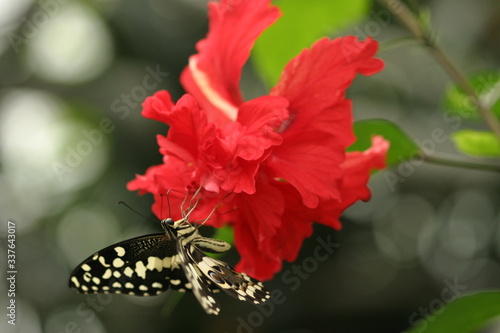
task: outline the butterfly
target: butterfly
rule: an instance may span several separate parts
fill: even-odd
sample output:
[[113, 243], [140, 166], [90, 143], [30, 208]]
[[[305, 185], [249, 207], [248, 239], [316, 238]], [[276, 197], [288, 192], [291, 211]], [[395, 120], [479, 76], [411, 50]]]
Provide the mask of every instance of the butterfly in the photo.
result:
[[103, 249], [92, 255], [75, 268], [70, 276], [69, 286], [84, 294], [95, 293], [107, 293], [143, 296], [157, 295], [170, 288], [182, 292], [192, 292], [207, 314], [217, 315], [220, 311], [220, 306], [214, 296], [214, 292], [222, 291], [240, 300], [256, 304], [262, 303], [270, 299], [270, 293], [262, 284], [243, 273], [238, 272], [226, 263], [208, 256], [203, 252], [220, 253], [228, 251], [231, 246], [227, 242], [201, 236], [197, 227], [188, 221], [187, 215], [176, 221], [168, 217], [160, 222], [165, 232], [146, 235], [119, 242]]

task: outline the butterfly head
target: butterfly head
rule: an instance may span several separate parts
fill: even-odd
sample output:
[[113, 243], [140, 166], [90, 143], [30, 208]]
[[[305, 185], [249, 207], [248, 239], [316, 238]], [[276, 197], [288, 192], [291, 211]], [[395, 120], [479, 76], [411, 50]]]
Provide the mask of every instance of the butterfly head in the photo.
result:
[[173, 236], [180, 236], [193, 233], [195, 231], [196, 231], [195, 227], [189, 223], [186, 218], [178, 219], [180, 220], [175, 221], [171, 218], [166, 218], [161, 221], [161, 224], [164, 230], [169, 234]]

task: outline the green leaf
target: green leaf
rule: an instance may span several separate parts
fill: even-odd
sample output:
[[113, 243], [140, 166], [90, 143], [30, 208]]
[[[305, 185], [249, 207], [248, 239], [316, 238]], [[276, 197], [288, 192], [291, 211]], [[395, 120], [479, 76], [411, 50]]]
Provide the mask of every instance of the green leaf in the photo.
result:
[[[484, 73], [478, 73], [469, 77], [468, 80], [471, 85], [485, 105], [493, 111], [497, 117], [500, 117], [500, 72], [486, 72]], [[463, 118], [479, 119], [479, 114], [477, 109], [473, 103], [471, 98], [460, 88], [456, 85], [449, 87], [445, 96], [444, 106], [447, 112], [460, 115]]]
[[348, 148], [348, 151], [361, 151], [365, 150], [371, 146], [371, 138], [375, 135], [380, 135], [390, 142], [390, 148], [388, 154], [387, 162], [388, 166], [392, 166], [414, 157], [420, 153], [420, 150], [417, 144], [413, 142], [411, 138], [407, 136], [402, 129], [392, 122], [385, 120], [373, 119], [375, 120], [367, 120], [359, 121], [354, 123], [354, 131], [357, 138], [356, 142]]
[[500, 292], [496, 291], [488, 291], [465, 296], [458, 298], [447, 305], [439, 309], [434, 313], [418, 322], [417, 326], [413, 327], [408, 333], [465, 333], [478, 332], [492, 319], [500, 315]]
[[456, 145], [458, 150], [465, 154], [466, 154], [478, 157], [500, 157], [500, 141], [494, 133], [490, 132], [470, 130], [463, 130], [452, 133], [452, 138]]
[[233, 244], [234, 240], [233, 239], [234, 232], [233, 227], [229, 226], [230, 225], [225, 225], [224, 227], [218, 228], [214, 234], [211, 238], [221, 240], [226, 242], [230, 244]]
[[311, 47], [313, 43], [321, 37], [330, 35], [333, 31], [338, 30], [352, 24], [364, 17], [367, 13], [371, 2], [367, 0], [340, 1], [324, 0], [307, 1], [299, 0], [277, 0], [273, 2], [279, 6], [283, 14], [278, 20], [259, 37], [252, 51], [252, 59], [258, 71], [269, 86], [274, 86], [278, 80], [286, 63], [299, 54], [302, 49]]

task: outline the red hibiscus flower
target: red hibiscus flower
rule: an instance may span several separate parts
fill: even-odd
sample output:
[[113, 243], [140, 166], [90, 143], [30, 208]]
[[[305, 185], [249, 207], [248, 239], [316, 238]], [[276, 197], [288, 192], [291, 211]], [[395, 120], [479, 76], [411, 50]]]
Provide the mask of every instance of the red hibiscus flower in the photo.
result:
[[[143, 113], [146, 117], [164, 122], [170, 126], [167, 136], [157, 136], [164, 164], [151, 167], [128, 184], [128, 189], [155, 194], [153, 210], [159, 218], [165, 210], [165, 201], [161, 196], [171, 189], [171, 207], [182, 204], [186, 192], [192, 194], [201, 187], [201, 198], [190, 220], [204, 219], [216, 205], [222, 203], [207, 224], [218, 227], [225, 223], [234, 225], [235, 244], [242, 258], [235, 268], [259, 279], [268, 279], [281, 269], [283, 260], [295, 261], [304, 239], [311, 235], [313, 220], [340, 230], [339, 217], [344, 210], [358, 200], [369, 200], [370, 194], [367, 184], [371, 170], [384, 167], [389, 143], [380, 137], [373, 137], [371, 148], [364, 152], [346, 153], [346, 148], [355, 142], [351, 101], [345, 98], [345, 91], [357, 74], [370, 75], [382, 70], [383, 62], [374, 57], [378, 44], [369, 38], [363, 42], [352, 36], [332, 40], [325, 38], [318, 41], [309, 49], [303, 51], [286, 66], [278, 83], [268, 95], [244, 102], [239, 87], [241, 72], [256, 38], [280, 16], [278, 9], [270, 5], [270, 0], [225, 0], [209, 3], [210, 26], [208, 36], [197, 44], [198, 54], [192, 56], [180, 79], [188, 93], [174, 103], [167, 91], [160, 91], [145, 100]], [[180, 218], [180, 212], [173, 211], [172, 218]]]

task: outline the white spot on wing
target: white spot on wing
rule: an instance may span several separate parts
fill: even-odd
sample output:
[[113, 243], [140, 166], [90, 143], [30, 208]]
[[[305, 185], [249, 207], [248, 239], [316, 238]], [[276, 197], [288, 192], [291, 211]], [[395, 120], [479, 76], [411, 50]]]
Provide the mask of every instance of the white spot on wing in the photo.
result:
[[86, 282], [90, 282], [90, 281], [92, 277], [92, 276], [89, 272], [85, 272], [87, 273], [84, 273], [83, 278]]
[[112, 272], [111, 269], [108, 268], [102, 276], [103, 279], [108, 279], [112, 276]]
[[169, 257], [165, 257], [164, 259], [163, 257], [162, 266], [165, 268], [170, 268], [171, 266], [171, 259], [173, 258]]
[[146, 278], [146, 268], [143, 263], [142, 261], [138, 261], [135, 266], [135, 271], [138, 276], [144, 279]]
[[119, 268], [123, 266], [124, 265], [124, 261], [123, 260], [119, 258], [115, 258], [113, 261], [113, 266], [117, 268]]
[[132, 289], [134, 288], [134, 285], [132, 283], [128, 282], [125, 284], [125, 288]]
[[115, 247], [114, 249], [117, 253], [118, 256], [121, 257], [125, 255], [125, 249], [122, 247]]
[[85, 271], [90, 271], [91, 269], [91, 267], [89, 265], [85, 264], [84, 264], [80, 267]]
[[110, 265], [105, 262], [105, 258], [102, 256], [100, 256], [99, 259], [99, 261], [101, 264], [102, 265], [105, 267], [110, 267]]
[[148, 260], [147, 269], [152, 271], [155, 269], [157, 269], [160, 273], [163, 269], [163, 260], [157, 257], [156, 257], [150, 256], [152, 257], [148, 257]]
[[181, 282], [181, 280], [177, 279], [171, 279], [170, 282], [172, 285], [179, 285]]
[[161, 283], [157, 282], [153, 282], [152, 285], [153, 288], [157, 288], [159, 289], [163, 287], [163, 285]]
[[72, 278], [71, 276], [71, 280], [78, 289], [80, 286], [80, 284], [78, 280], [74, 275]]
[[123, 272], [127, 277], [132, 277], [132, 276], [134, 272], [130, 267], [126, 267]]

